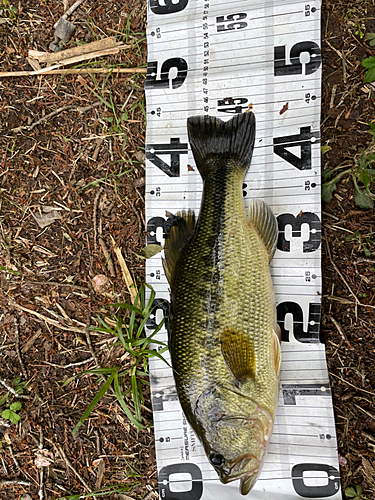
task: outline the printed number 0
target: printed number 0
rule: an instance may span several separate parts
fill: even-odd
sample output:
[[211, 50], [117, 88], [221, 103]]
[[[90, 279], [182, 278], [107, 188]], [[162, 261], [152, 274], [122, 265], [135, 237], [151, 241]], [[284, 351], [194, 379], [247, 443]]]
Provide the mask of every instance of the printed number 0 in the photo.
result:
[[[164, 500], [199, 500], [202, 496], [203, 492], [202, 473], [200, 468], [196, 465], [192, 463], [179, 463], [175, 464], [172, 464], [162, 468], [159, 472], [158, 476], [159, 478], [159, 490], [160, 498]], [[169, 486], [169, 479], [172, 474], [189, 474], [191, 477], [190, 483], [192, 484], [192, 488], [188, 491], [174, 491], [172, 492]]]
[[[305, 463], [296, 465], [292, 468], [292, 478], [293, 486], [297, 494], [306, 498], [321, 498], [335, 495], [338, 491], [340, 486], [340, 478], [338, 470], [335, 467], [322, 464]], [[328, 484], [323, 486], [307, 486], [304, 482], [303, 473], [307, 471], [319, 471], [327, 473]]]
[[150, 0], [150, 8], [154, 14], [158, 14], [160, 15], [167, 14], [171, 14], [179, 12], [185, 9], [188, 3], [188, 0], [180, 0], [176, 3], [173, 3], [172, 0], [163, 0], [165, 5], [161, 5], [158, 0]]

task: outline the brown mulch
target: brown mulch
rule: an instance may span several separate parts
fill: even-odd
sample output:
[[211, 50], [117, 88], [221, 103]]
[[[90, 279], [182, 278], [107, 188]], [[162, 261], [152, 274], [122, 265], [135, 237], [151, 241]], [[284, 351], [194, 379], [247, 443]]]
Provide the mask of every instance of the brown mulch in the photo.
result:
[[[107, 315], [109, 303], [131, 300], [113, 251], [111, 235], [120, 247], [133, 280], [139, 286], [145, 279], [144, 262], [136, 256], [144, 245], [144, 156], [145, 126], [144, 75], [81, 75], [62, 75], [0, 79], [0, 280], [0, 378], [13, 387], [16, 376], [29, 383], [22, 396], [9, 400], [22, 402], [21, 421], [16, 425], [0, 419], [0, 499], [19, 499], [22, 494], [50, 499], [120, 483], [132, 487], [126, 495], [141, 500], [158, 487], [148, 387], [144, 389], [145, 406], [142, 411], [148, 428], [138, 432], [125, 415], [110, 392], [103, 398], [74, 438], [71, 432], [99, 388], [97, 375], [80, 375], [63, 387], [64, 381], [96, 365], [93, 352], [100, 366], [120, 366], [125, 370], [131, 367], [123, 351], [113, 344], [113, 335], [92, 333], [87, 337], [87, 324], [97, 325], [97, 315]], [[375, 210], [361, 210], [355, 205], [353, 181], [349, 175], [341, 180], [331, 202], [323, 205], [323, 239], [322, 243], [323, 291], [322, 339], [325, 343], [333, 393], [343, 489], [360, 484], [368, 498], [375, 498], [375, 376], [374, 372], [375, 344]], [[375, 52], [358, 30], [363, 18], [367, 32], [375, 32], [375, 6], [362, 0], [323, 1], [322, 24], [323, 62], [322, 145], [331, 147], [322, 157], [323, 169], [356, 163], [361, 150], [371, 142], [368, 123], [374, 119], [374, 89], [363, 81], [362, 60]], [[70, 18], [77, 26], [69, 47], [114, 35], [132, 48], [96, 62], [96, 67], [104, 64], [136, 68], [146, 63], [146, 4], [140, 0], [84, 2]], [[15, 4], [17, 16], [0, 24], [0, 71], [29, 70], [28, 49], [46, 51], [53, 38], [54, 24], [63, 13], [63, 2], [29, 0]], [[54, 455], [52, 464], [42, 469], [36, 465], [42, 449]], [[50, 207], [56, 219], [42, 229], [36, 219], [47, 216], [41, 207]], [[93, 278], [104, 274], [110, 282], [100, 292], [93, 290]], [[61, 112], [30, 129], [25, 128], [64, 106]], [[97, 94], [115, 105], [118, 121]], [[111, 272], [102, 242], [110, 253], [115, 272]], [[9, 391], [0, 385], [0, 398]], [[14, 484], [4, 485], [1, 480], [14, 480]]]

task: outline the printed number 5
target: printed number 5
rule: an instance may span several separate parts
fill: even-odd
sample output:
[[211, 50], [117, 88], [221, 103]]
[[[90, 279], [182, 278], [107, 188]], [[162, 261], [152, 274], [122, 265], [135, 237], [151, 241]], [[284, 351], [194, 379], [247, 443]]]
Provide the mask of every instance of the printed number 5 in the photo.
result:
[[[184, 82], [186, 78], [188, 70], [188, 66], [186, 62], [183, 58], [176, 57], [164, 61], [161, 67], [160, 75], [160, 79], [157, 79], [158, 61], [150, 61], [147, 65], [147, 71], [145, 85], [145, 89], [166, 88], [170, 88], [171, 84], [173, 89], [179, 88]], [[171, 69], [177, 69], [177, 75], [173, 78], [171, 78]]]
[[303, 65], [300, 59], [301, 53], [309, 53], [310, 61], [305, 64], [305, 74], [309, 75], [317, 71], [320, 66], [322, 61], [320, 47], [315, 42], [309, 41], [296, 43], [290, 50], [290, 64], [286, 64], [286, 46], [278, 46], [274, 48], [274, 76], [294, 75], [303, 73]]
[[163, 0], [164, 6], [157, 0], [150, 0], [150, 8], [154, 14], [159, 14], [159, 15], [176, 13], [182, 11], [188, 5], [188, 0], [180, 0], [176, 3], [172, 3], [172, 0]]
[[[223, 15], [216, 18], [216, 22], [218, 23], [217, 32], [221, 32], [233, 30], [238, 30], [247, 27], [247, 22], [237, 22], [247, 17], [247, 13], [238, 13], [236, 14], [231, 14], [226, 16], [226, 19]], [[218, 24], [221, 23], [230, 23], [225, 26], [224, 24]]]

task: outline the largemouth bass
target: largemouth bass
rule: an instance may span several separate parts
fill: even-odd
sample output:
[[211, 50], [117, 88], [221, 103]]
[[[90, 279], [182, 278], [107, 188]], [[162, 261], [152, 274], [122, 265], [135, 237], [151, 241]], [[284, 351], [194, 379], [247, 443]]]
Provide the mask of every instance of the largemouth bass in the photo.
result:
[[255, 118], [251, 112], [236, 116], [227, 122], [208, 116], [188, 118], [189, 139], [196, 164], [203, 181], [203, 194], [198, 221], [191, 210], [178, 213], [177, 223], [166, 238], [164, 268], [170, 285], [171, 308], [168, 320], [169, 346], [179, 400], [187, 419], [202, 443], [208, 458], [223, 483], [240, 479], [240, 490], [245, 496], [254, 485], [262, 467], [272, 431], [278, 399], [281, 352], [277, 325], [274, 293], [269, 268], [277, 243], [277, 222], [272, 212], [265, 202], [257, 200], [251, 204], [249, 220], [246, 216], [242, 192], [242, 184], [252, 156], [255, 137]]

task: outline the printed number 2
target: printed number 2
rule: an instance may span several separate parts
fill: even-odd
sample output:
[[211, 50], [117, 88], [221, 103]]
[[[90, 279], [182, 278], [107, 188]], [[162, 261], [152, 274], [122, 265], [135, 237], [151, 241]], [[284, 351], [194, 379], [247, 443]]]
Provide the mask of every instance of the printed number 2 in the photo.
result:
[[171, 14], [179, 12], [185, 9], [188, 3], [188, 0], [180, 0], [177, 2], [173, 3], [172, 0], [163, 0], [164, 5], [161, 4], [159, 0], [150, 0], [150, 8], [153, 13], [161, 15], [166, 14]]
[[278, 46], [274, 48], [274, 75], [277, 76], [294, 75], [303, 74], [303, 64], [300, 59], [302, 53], [307, 52], [311, 58], [305, 65], [305, 74], [309, 75], [317, 71], [320, 66], [322, 61], [320, 47], [315, 42], [309, 41], [304, 42], [299, 42], [292, 47], [290, 51], [290, 64], [287, 64], [286, 59], [286, 46]]
[[304, 320], [303, 311], [300, 305], [294, 302], [286, 301], [288, 302], [283, 302], [277, 305], [277, 322], [280, 328], [283, 342], [290, 342], [289, 332], [286, 328], [285, 322], [287, 314], [291, 314], [293, 319], [293, 335], [296, 340], [302, 343], [319, 343], [319, 337], [321, 313], [321, 304], [317, 303], [309, 303], [309, 311], [307, 332], [304, 331]]
[[[176, 57], [164, 61], [161, 67], [160, 79], [157, 79], [158, 61], [150, 61], [147, 65], [147, 71], [145, 83], [145, 89], [168, 88], [177, 89], [183, 84], [186, 78], [188, 70], [188, 66], [186, 62], [183, 58]], [[172, 69], [177, 69], [177, 75], [172, 79], [170, 75]]]

